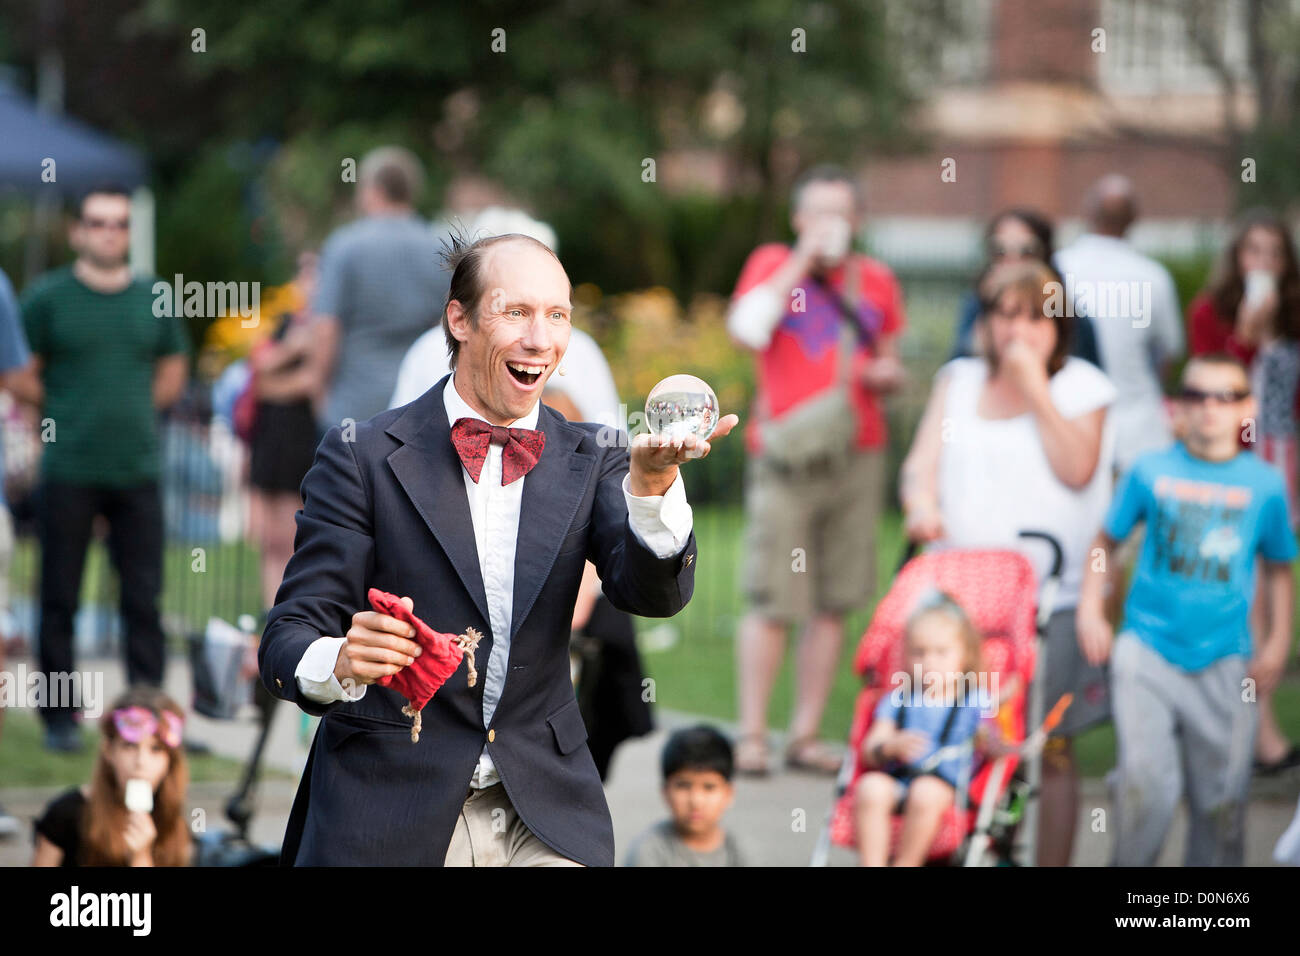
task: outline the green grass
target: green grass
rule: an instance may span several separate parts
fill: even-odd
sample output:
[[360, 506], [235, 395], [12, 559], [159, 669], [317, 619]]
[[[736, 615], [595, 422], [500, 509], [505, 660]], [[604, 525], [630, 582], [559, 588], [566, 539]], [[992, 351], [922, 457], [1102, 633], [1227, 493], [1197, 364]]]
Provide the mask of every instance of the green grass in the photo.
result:
[[[262, 612], [260, 590], [259, 557], [255, 547], [245, 542], [226, 543], [206, 542], [197, 556], [190, 545], [169, 541], [164, 550], [164, 586], [160, 604], [165, 630], [175, 638], [179, 633], [202, 631], [209, 617], [219, 617], [234, 624], [244, 612], [258, 617]], [[95, 539], [88, 549], [81, 590], [81, 605], [99, 604], [117, 607], [117, 580], [103, 542]], [[39, 545], [32, 537], [21, 537], [16, 542], [10, 577], [11, 595], [35, 596], [39, 574]], [[182, 646], [174, 640], [173, 646], [179, 650]]]
[[[667, 625], [678, 633], [676, 642], [669, 650], [645, 652], [644, 660], [649, 676], [654, 677], [657, 701], [667, 707], [729, 720], [736, 718], [735, 631], [744, 609], [740, 591], [743, 543], [743, 513], [740, 507], [695, 507], [694, 524], [699, 550], [694, 597], [685, 609], [669, 621], [638, 620], [642, 633]], [[857, 642], [870, 619], [869, 607], [849, 616], [843, 655], [822, 727], [837, 736], [841, 727], [847, 729], [859, 681], [852, 673], [851, 665]], [[877, 534], [881, 572], [877, 598], [883, 594], [903, 552], [898, 517], [890, 514], [882, 522]], [[793, 689], [791, 667], [785, 667], [774, 688], [770, 713], [772, 726], [781, 727], [789, 720]]]
[[[5, 711], [3, 734], [0, 738], [0, 765], [3, 769], [0, 787], [66, 787], [89, 782], [95, 762], [97, 734], [93, 729], [83, 728], [86, 747], [80, 754], [59, 754], [46, 751], [43, 744], [43, 725], [33, 712], [9, 708]], [[241, 762], [223, 757], [207, 755], [188, 757], [191, 782], [234, 781], [238, 779], [243, 767]]]
[[209, 617], [218, 617], [235, 624], [239, 616], [246, 613], [258, 617], [263, 611], [260, 589], [259, 553], [249, 542], [232, 543], [205, 543], [202, 555], [196, 556], [192, 547], [170, 543], [164, 552], [164, 589], [161, 605], [163, 615], [177, 626], [182, 624], [192, 631], [202, 631]]
[[[201, 631], [211, 615], [234, 623], [241, 613], [260, 614], [258, 551], [244, 543], [204, 543], [201, 557], [189, 546], [168, 541], [164, 554], [164, 590], [160, 604], [173, 655], [184, 655], [183, 633]], [[43, 747], [43, 728], [35, 713], [8, 708], [0, 741], [0, 787], [70, 786], [88, 781], [95, 759], [95, 732], [84, 730], [87, 746], [81, 755], [52, 754]], [[117, 583], [104, 543], [95, 540], [88, 549], [81, 591], [82, 606], [98, 604], [117, 607]], [[39, 546], [30, 536], [17, 539], [11, 571], [11, 595], [34, 595], [39, 574]], [[203, 756], [189, 758], [191, 778], [196, 782], [238, 780], [243, 763], [223, 757]]]
[[[743, 512], [739, 506], [695, 506], [694, 519], [699, 551], [694, 599], [679, 615], [667, 621], [639, 620], [645, 668], [655, 682], [656, 701], [665, 707], [731, 722], [737, 718], [735, 632], [743, 607], [739, 587], [743, 545]], [[903, 552], [899, 515], [891, 512], [883, 516], [877, 532], [878, 594], [868, 607], [849, 616], [841, 659], [822, 724], [822, 733], [829, 739], [846, 739], [860, 682], [852, 670], [852, 660], [876, 602], [889, 588]], [[1114, 732], [1108, 724], [1080, 736], [1075, 743], [1084, 776], [1102, 776], [1114, 763]], [[780, 730], [788, 726], [793, 702], [793, 659], [794, 635], [792, 631], [785, 662], [776, 683], [769, 710], [769, 726]], [[1300, 736], [1300, 681], [1292, 674], [1276, 695], [1276, 712], [1282, 726], [1293, 739]], [[669, 648], [656, 651], [655, 630], [666, 627], [675, 630], [677, 640]]]
[[[191, 546], [169, 542], [164, 553], [164, 590], [160, 604], [172, 654], [184, 656], [183, 633], [202, 631], [211, 615], [234, 623], [241, 613], [260, 614], [258, 551], [244, 543], [206, 543], [201, 556], [195, 555]], [[0, 787], [70, 786], [88, 781], [95, 760], [95, 733], [91, 730], [84, 731], [87, 747], [81, 755], [52, 754], [43, 747], [43, 728], [35, 713], [8, 708], [0, 741]], [[98, 604], [117, 607], [117, 583], [104, 543], [95, 540], [88, 550], [81, 591], [81, 605]], [[39, 546], [31, 537], [18, 538], [11, 570], [11, 594], [34, 595], [38, 576]], [[188, 759], [192, 781], [237, 781], [243, 763], [223, 757], [203, 756]]]

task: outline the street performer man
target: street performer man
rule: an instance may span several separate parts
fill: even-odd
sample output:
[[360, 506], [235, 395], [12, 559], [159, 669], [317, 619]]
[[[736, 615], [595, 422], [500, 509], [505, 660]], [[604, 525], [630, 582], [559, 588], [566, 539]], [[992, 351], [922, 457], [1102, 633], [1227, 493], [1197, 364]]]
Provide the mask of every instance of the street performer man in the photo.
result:
[[[282, 862], [306, 865], [613, 865], [612, 823], [570, 679], [568, 647], [571, 619], [585, 561], [594, 562], [609, 602], [628, 613], [661, 618], [676, 614], [692, 596], [697, 550], [679, 465], [709, 453], [709, 440], [638, 435], [627, 446], [604, 440], [598, 425], [570, 422], [538, 400], [562, 359], [570, 337], [571, 283], [555, 255], [540, 242], [514, 234], [468, 242], [453, 238], [446, 261], [453, 273], [443, 318], [453, 372], [414, 401], [357, 424], [347, 419], [327, 431], [303, 484], [295, 547], [258, 649], [262, 680], [272, 693], [323, 719], [312, 744], [286, 832]], [[470, 687], [464, 665], [455, 670], [425, 707], [418, 741], [413, 742], [403, 696], [375, 682], [411, 664], [421, 649], [410, 624], [367, 608], [370, 587], [394, 594], [436, 632], [458, 635], [472, 627], [483, 635], [476, 651], [479, 679]], [[724, 437], [739, 421], [728, 414], [709, 438]]]

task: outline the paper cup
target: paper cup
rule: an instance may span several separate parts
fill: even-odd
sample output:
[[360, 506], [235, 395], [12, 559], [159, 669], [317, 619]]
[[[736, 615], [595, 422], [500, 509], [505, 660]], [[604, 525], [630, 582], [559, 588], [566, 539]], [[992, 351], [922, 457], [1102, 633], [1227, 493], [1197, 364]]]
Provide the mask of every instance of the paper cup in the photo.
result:
[[153, 809], [153, 789], [148, 781], [141, 779], [131, 779], [126, 782], [125, 793], [125, 803], [128, 810], [135, 812], [151, 813]]

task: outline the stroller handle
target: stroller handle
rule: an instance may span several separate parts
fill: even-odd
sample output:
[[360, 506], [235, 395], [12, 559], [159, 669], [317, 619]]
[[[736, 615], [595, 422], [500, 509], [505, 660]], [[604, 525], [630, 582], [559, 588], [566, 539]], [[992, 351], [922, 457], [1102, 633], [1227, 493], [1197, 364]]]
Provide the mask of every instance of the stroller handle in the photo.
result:
[[[1036, 530], [1023, 530], [1018, 532], [1018, 537], [1043, 541], [1050, 547], [1052, 558], [1048, 577], [1053, 578], [1059, 578], [1063, 567], [1063, 548], [1055, 536], [1048, 532]], [[908, 538], [896, 572], [901, 570], [918, 552], [920, 548], [920, 543]]]
[[1055, 536], [1047, 532], [1036, 530], [1021, 530], [1017, 537], [1040, 540], [1049, 545], [1052, 553], [1052, 560], [1049, 572], [1049, 578], [1060, 578], [1063, 565], [1063, 548]]

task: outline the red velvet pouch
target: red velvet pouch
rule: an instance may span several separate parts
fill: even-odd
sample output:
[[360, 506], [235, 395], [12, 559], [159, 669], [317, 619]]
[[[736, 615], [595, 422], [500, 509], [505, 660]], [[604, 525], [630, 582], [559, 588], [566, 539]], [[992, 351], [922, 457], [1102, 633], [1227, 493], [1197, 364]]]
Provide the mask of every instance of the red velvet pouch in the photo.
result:
[[422, 647], [422, 652], [412, 663], [393, 674], [380, 678], [376, 683], [399, 692], [408, 702], [402, 712], [413, 718], [412, 742], [418, 741], [422, 722], [420, 713], [437, 691], [458, 667], [464, 657], [469, 656], [468, 686], [475, 686], [477, 674], [474, 665], [474, 650], [481, 637], [475, 629], [469, 628], [463, 636], [436, 632], [404, 606], [398, 596], [370, 587], [368, 598], [374, 610], [411, 624], [417, 631], [413, 639]]

